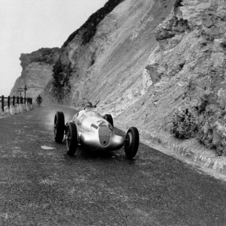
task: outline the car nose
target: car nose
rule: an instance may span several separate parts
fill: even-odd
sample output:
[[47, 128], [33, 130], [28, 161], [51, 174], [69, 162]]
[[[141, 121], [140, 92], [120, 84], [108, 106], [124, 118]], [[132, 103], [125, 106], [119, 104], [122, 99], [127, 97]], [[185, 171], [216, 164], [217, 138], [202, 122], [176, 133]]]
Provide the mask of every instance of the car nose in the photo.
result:
[[104, 126], [99, 127], [99, 140], [101, 145], [105, 147], [108, 146], [108, 145], [110, 141], [111, 136], [111, 132], [107, 126], [106, 125], [102, 125]]

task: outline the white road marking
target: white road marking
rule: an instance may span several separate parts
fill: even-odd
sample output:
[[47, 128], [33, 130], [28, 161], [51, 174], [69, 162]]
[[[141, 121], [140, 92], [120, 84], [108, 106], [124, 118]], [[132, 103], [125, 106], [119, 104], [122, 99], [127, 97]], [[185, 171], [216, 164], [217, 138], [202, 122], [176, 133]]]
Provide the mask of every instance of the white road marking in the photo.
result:
[[47, 150], [52, 150], [56, 148], [45, 146], [41, 146], [42, 149]]

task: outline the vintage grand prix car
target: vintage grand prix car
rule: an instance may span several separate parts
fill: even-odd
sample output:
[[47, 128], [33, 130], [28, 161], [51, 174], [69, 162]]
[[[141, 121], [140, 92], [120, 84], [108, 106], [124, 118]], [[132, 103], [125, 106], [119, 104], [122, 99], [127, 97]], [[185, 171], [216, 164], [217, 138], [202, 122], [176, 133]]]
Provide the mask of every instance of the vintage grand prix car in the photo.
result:
[[130, 159], [134, 158], [138, 150], [139, 144], [139, 133], [136, 127], [130, 127], [125, 136], [121, 136], [116, 134], [113, 122], [113, 117], [109, 114], [101, 115], [95, 110], [97, 103], [93, 106], [89, 101], [85, 108], [74, 115], [74, 117], [70, 121], [65, 124], [65, 118], [63, 112], [56, 112], [54, 119], [54, 138], [57, 143], [61, 143], [64, 139], [66, 142], [67, 155], [74, 155], [79, 144], [84, 148], [91, 150], [104, 150], [108, 151], [117, 150], [124, 146], [126, 156]]

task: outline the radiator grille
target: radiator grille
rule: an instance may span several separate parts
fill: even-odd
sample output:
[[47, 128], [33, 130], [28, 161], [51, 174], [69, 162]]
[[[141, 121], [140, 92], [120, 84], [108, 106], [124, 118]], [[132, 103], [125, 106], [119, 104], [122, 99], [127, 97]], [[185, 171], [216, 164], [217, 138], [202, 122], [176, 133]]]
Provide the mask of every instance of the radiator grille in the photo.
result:
[[109, 144], [110, 140], [110, 132], [109, 128], [105, 125], [104, 125], [100, 127], [99, 130], [99, 134], [100, 144], [103, 146], [107, 146]]

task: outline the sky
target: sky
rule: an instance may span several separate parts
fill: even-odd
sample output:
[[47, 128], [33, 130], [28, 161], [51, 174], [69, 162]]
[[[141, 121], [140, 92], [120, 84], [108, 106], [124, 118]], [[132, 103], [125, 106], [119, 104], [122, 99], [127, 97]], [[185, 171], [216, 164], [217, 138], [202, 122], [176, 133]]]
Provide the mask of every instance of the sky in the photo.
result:
[[61, 47], [68, 37], [84, 23], [92, 13], [96, 12], [99, 8], [103, 7], [107, 0], [0, 0], [0, 96], [3, 95], [8, 96], [16, 80], [21, 74], [22, 70], [19, 58], [22, 53], [30, 53], [44, 47], [52, 48], [53, 47]]

